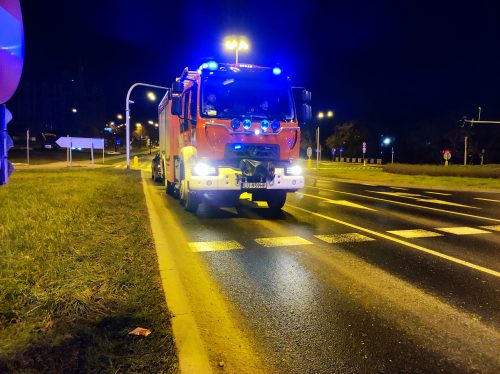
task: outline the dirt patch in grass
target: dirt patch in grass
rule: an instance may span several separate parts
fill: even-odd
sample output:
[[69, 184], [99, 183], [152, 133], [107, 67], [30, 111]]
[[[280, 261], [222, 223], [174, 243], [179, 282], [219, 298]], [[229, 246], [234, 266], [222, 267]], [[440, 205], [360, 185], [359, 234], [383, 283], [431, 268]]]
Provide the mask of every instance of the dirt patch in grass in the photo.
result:
[[[9, 184], [0, 188], [0, 257], [0, 372], [129, 372], [177, 372], [177, 360], [169, 321], [170, 317], [165, 303], [139, 174], [110, 170], [80, 170], [46, 171], [40, 170], [14, 172]], [[127, 335], [136, 327], [149, 328], [152, 332], [147, 338]]]

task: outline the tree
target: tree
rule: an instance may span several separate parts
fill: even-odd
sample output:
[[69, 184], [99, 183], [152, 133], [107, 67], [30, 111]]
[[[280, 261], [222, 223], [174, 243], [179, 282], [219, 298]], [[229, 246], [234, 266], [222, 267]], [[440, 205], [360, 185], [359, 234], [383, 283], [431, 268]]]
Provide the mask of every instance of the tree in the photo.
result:
[[344, 150], [343, 154], [350, 157], [354, 157], [358, 155], [361, 151], [361, 147], [362, 139], [360, 131], [356, 128], [354, 122], [348, 122], [336, 127], [332, 135], [326, 139], [326, 144], [330, 149], [335, 148], [338, 153], [341, 146]]

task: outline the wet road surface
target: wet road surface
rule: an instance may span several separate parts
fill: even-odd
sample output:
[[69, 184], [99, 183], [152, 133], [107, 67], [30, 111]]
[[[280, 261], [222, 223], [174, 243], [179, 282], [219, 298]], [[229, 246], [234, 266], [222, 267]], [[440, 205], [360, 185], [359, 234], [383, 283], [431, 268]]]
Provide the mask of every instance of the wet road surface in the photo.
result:
[[[196, 215], [185, 212], [174, 198], [165, 195], [164, 188], [147, 180], [147, 190], [169, 214], [164, 223], [165, 230], [175, 236], [179, 269], [193, 303], [193, 311], [215, 370], [246, 372], [260, 371], [289, 373], [382, 372], [500, 372], [500, 194], [491, 193], [434, 191], [430, 189], [407, 189], [339, 182], [308, 178], [304, 190], [289, 195], [282, 213], [276, 214], [245, 199], [239, 209], [214, 209], [202, 204]], [[234, 344], [230, 328], [221, 333], [224, 318], [231, 319], [231, 327], [247, 340]], [[221, 300], [227, 315], [210, 311], [212, 297]], [[259, 364], [245, 366], [242, 351], [248, 356], [258, 357]], [[211, 282], [211, 297], [202, 290], [202, 283]], [[201, 273], [206, 274], [206, 281], [196, 278]], [[175, 234], [174, 226], [183, 234]], [[233, 349], [246, 344], [248, 348]]]

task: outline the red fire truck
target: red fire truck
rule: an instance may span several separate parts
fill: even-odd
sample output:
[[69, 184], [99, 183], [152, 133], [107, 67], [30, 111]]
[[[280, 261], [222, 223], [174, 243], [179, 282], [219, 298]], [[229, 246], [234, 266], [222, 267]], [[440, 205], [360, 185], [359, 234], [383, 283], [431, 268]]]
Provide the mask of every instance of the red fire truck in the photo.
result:
[[159, 105], [159, 135], [160, 145], [159, 166], [167, 193], [178, 197], [186, 210], [194, 212], [202, 201], [221, 206], [234, 205], [243, 192], [251, 193], [253, 201], [265, 201], [271, 209], [281, 209], [285, 203], [287, 192], [293, 192], [305, 186], [301, 168], [296, 162], [299, 158], [300, 138], [300, 124], [311, 119], [310, 92], [302, 88], [291, 87], [290, 80], [279, 67], [269, 68], [246, 64], [222, 64], [212, 61], [202, 64], [197, 71], [184, 70], [174, 83]]

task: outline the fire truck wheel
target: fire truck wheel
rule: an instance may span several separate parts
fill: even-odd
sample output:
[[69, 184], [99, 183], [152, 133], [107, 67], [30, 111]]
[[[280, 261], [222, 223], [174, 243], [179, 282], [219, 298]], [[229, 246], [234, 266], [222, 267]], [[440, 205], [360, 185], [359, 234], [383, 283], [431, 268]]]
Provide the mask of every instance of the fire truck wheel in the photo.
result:
[[166, 194], [174, 196], [175, 194], [175, 192], [174, 183], [172, 183], [168, 181], [166, 181]]
[[268, 205], [269, 208], [273, 210], [280, 210], [284, 205], [286, 201], [286, 197], [287, 195], [286, 191], [275, 191], [273, 192], [268, 194], [266, 201]]

